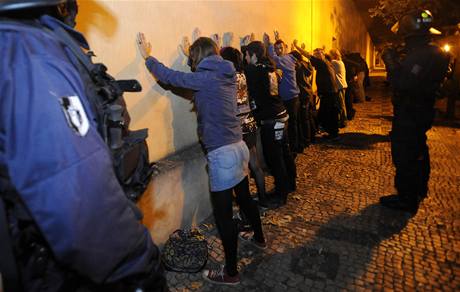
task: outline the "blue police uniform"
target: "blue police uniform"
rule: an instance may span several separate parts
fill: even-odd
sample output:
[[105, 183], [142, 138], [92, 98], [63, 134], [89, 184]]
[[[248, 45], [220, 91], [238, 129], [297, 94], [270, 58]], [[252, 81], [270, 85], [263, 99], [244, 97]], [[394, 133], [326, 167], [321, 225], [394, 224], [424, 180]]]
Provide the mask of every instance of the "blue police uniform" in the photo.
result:
[[0, 21], [0, 93], [0, 164], [7, 172], [8, 178], [39, 230], [57, 263], [96, 283], [114, 282], [129, 276], [147, 274], [159, 268], [157, 247], [153, 243], [148, 230], [138, 222], [135, 206], [130, 204], [115, 176], [109, 150], [97, 131], [95, 120], [84, 90], [85, 86], [74, 64], [75, 60], [70, 52], [51, 31], [62, 26], [82, 47], [89, 49], [86, 41], [81, 34], [54, 18], [45, 15], [38, 20], [26, 22]]

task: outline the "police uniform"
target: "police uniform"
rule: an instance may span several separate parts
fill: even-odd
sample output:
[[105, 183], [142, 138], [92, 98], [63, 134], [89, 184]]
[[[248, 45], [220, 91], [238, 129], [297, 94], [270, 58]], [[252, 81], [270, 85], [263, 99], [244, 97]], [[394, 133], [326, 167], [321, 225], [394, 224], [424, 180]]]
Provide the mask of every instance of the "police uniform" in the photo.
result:
[[[64, 274], [71, 272], [93, 283], [112, 283], [135, 276], [149, 275], [158, 271], [158, 281], [164, 281], [159, 264], [159, 250], [153, 243], [148, 230], [139, 221], [135, 207], [129, 203], [114, 173], [109, 150], [99, 134], [87, 99], [82, 81], [67, 48], [63, 46], [53, 33], [54, 28], [61, 27], [87, 50], [88, 46], [83, 36], [55, 18], [45, 15], [38, 20], [22, 21], [0, 19], [0, 93], [0, 191], [5, 194], [9, 192], [18, 197], [31, 219], [25, 226], [9, 213], [11, 237], [22, 249], [21, 254], [17, 254], [19, 269], [25, 271], [21, 276], [25, 291], [67, 291]], [[16, 242], [31, 225], [39, 232], [39, 237], [29, 241]], [[33, 254], [36, 243], [48, 250], [40, 265], [35, 265], [39, 256]]]
[[[391, 143], [392, 159], [396, 169], [395, 180], [395, 187], [398, 192], [397, 196], [381, 197], [381, 203], [386, 206], [412, 212], [417, 212], [419, 202], [427, 196], [430, 167], [429, 155], [426, 132], [431, 128], [434, 117], [434, 104], [438, 91], [447, 71], [449, 59], [438, 46], [430, 43], [427, 29], [420, 32], [421, 28], [416, 34], [409, 35], [405, 40], [405, 47], [406, 55], [399, 63], [386, 52], [385, 57], [389, 79], [394, 89], [393, 106], [394, 113], [391, 134]], [[416, 18], [424, 12], [416, 12]]]

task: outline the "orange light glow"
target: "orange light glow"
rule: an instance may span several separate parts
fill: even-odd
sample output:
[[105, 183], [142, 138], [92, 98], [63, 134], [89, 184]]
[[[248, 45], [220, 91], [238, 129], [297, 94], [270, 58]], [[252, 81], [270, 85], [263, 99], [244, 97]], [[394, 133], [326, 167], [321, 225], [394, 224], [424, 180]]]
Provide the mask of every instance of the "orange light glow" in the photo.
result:
[[449, 52], [451, 48], [449, 44], [445, 44], [443, 47], [443, 49], [445, 52]]

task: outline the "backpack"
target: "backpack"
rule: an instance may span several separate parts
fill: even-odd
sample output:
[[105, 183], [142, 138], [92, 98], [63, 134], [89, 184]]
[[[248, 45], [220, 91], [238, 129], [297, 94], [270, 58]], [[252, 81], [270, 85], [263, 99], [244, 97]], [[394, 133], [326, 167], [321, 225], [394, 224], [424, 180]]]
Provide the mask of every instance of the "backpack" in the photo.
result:
[[163, 248], [161, 259], [166, 269], [170, 271], [189, 273], [195, 273], [200, 271], [206, 265], [208, 258], [208, 246], [204, 235], [197, 229], [190, 229], [184, 230], [178, 229], [170, 235]]
[[148, 147], [146, 141], [149, 129], [129, 130], [130, 118], [123, 95], [124, 92], [139, 92], [143, 89], [137, 80], [117, 80], [107, 73], [106, 65], [99, 63], [94, 64], [91, 59], [95, 55], [89, 50], [86, 54], [68, 34], [63, 28], [59, 27], [52, 31], [65, 47], [69, 48], [76, 60], [74, 64], [78, 69], [83, 82], [86, 86], [85, 90], [98, 126], [99, 133], [111, 151], [115, 173], [128, 198], [136, 202], [146, 189], [156, 166], [149, 161]]

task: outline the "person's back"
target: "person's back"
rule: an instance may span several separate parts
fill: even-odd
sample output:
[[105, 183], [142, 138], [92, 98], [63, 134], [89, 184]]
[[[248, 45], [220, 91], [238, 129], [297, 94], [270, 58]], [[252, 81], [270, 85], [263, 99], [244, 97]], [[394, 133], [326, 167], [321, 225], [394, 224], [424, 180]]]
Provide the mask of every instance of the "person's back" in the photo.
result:
[[[313, 67], [309, 61], [302, 60], [299, 52], [298, 54], [298, 61], [296, 69], [296, 78], [298, 86], [300, 91], [299, 97], [302, 101], [302, 99], [310, 98], [310, 101], [313, 95], [312, 84]], [[294, 52], [298, 53], [295, 51], [290, 53], [293, 54]]]
[[[297, 84], [296, 77], [296, 59], [292, 55], [283, 53], [279, 55], [275, 53], [273, 45], [270, 44], [268, 50], [270, 56], [275, 62], [277, 67], [282, 70], [283, 74], [279, 86], [279, 94], [283, 101], [287, 101], [294, 98], [297, 98], [300, 92]], [[276, 45], [283, 46], [285, 43], [275, 43], [275, 47]]]
[[286, 112], [284, 106], [278, 93], [278, 78], [275, 71], [275, 67], [268, 61], [263, 61], [256, 64], [248, 64], [245, 69], [245, 74], [247, 77], [248, 90], [251, 97], [256, 102], [256, 108], [253, 113], [258, 121], [262, 120], [275, 119], [284, 113], [285, 116]]
[[278, 78], [275, 71], [275, 67], [267, 56], [265, 48], [262, 42], [258, 41], [252, 41], [246, 48], [245, 57], [248, 64], [245, 69], [250, 97], [255, 100], [257, 107], [254, 113], [261, 130], [261, 138], [265, 160], [275, 179], [275, 190], [277, 199], [279, 199], [281, 204], [286, 204], [288, 193], [295, 190], [296, 167], [287, 141], [286, 132], [289, 116], [278, 94]]
[[331, 63], [333, 67], [336, 74], [336, 79], [339, 91], [340, 90], [347, 88], [346, 75], [346, 71], [345, 66], [342, 60], [332, 60]]
[[241, 140], [242, 134], [239, 122], [234, 118], [237, 114], [237, 105], [234, 97], [236, 94], [236, 79], [235, 70], [232, 64], [228, 61], [224, 60], [219, 56], [210, 56], [202, 60], [198, 66], [196, 72], [205, 74], [207, 82], [203, 83], [203, 87], [195, 93], [195, 101], [198, 117], [198, 130], [208, 151], [215, 149], [221, 146], [237, 142]]
[[337, 83], [334, 70], [330, 62], [324, 59], [321, 59], [313, 56], [309, 59], [317, 71], [316, 78], [316, 83], [319, 94], [336, 93], [338, 90]]
[[175, 71], [171, 71], [157, 60], [153, 58], [148, 59], [146, 63], [147, 67], [161, 80], [166, 83], [185, 88], [189, 88], [194, 90], [194, 102], [196, 106], [198, 126], [198, 133], [207, 151], [211, 151], [225, 145], [231, 144], [240, 141], [242, 137], [241, 128], [238, 119], [235, 119], [237, 112], [237, 105], [234, 97], [236, 94], [236, 81], [235, 70], [232, 64], [228, 61], [224, 60], [218, 55], [213, 55], [203, 58], [196, 68], [195, 72], [191, 73], [187, 73]]
[[[101, 290], [105, 288], [127, 290], [142, 288], [146, 291], [157, 291], [167, 288], [159, 261], [159, 251], [152, 241], [148, 230], [139, 223], [139, 211], [129, 202], [115, 176], [109, 150], [99, 135], [80, 74], [69, 55], [69, 51], [53, 31], [59, 29], [80, 40], [82, 46], [88, 46], [82, 36], [53, 17], [45, 15], [38, 19], [7, 19], [8, 14], [2, 12], [0, 23], [0, 54], [5, 58], [0, 67], [0, 87], [2, 91], [0, 112], [0, 190], [6, 205], [11, 236], [22, 287], [26, 291], [72, 291], [84, 286], [88, 289]], [[41, 1], [46, 5], [64, 1]], [[15, 284], [4, 278], [6, 287]]]

